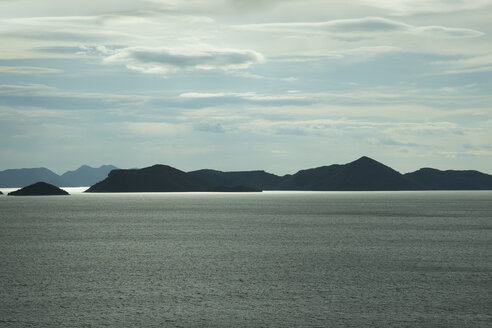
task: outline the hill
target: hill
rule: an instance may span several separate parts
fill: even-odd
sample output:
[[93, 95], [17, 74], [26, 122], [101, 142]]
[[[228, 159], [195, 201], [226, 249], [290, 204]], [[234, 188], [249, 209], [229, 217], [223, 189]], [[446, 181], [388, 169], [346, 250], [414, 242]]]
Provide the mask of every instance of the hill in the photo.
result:
[[166, 165], [156, 165], [142, 169], [118, 170], [113, 170], [106, 179], [90, 187], [86, 192], [198, 192], [211, 191], [240, 192], [259, 191], [252, 188], [240, 186], [230, 187], [219, 186], [195, 176]]
[[98, 168], [94, 168], [86, 165], [84, 165], [76, 170], [72, 171], [68, 171], [61, 175], [63, 186], [71, 187], [82, 186], [91, 186], [96, 183], [104, 179], [108, 176], [109, 172], [117, 168], [111, 165], [104, 165]]
[[222, 186], [232, 188], [239, 186], [243, 186], [255, 189], [264, 190], [275, 190], [282, 180], [282, 178], [276, 175], [262, 171], [245, 171], [225, 172], [207, 169], [200, 170], [188, 172], [193, 175], [209, 182], [217, 186]]
[[391, 168], [368, 157], [364, 156], [348, 164], [336, 164], [303, 170], [291, 175], [279, 176], [261, 170], [224, 172], [208, 169], [192, 171], [187, 173], [166, 165], [156, 165], [141, 169], [120, 170], [111, 165], [104, 165], [98, 168], [94, 168], [84, 165], [77, 170], [65, 172], [61, 177], [46, 168], [18, 169], [0, 171], [0, 187], [9, 188], [26, 186], [40, 180], [58, 186], [82, 186], [93, 185], [86, 191], [91, 192], [148, 192], [159, 191], [166, 192], [199, 191], [241, 192], [269, 190], [332, 191], [422, 190], [492, 190], [492, 176], [476, 171], [458, 171], [454, 170], [442, 171], [430, 168], [425, 168], [403, 175]]
[[422, 188], [398, 172], [370, 158], [364, 156], [355, 161], [342, 165], [333, 165], [320, 167], [306, 170], [302, 170], [293, 175], [283, 177], [282, 183], [278, 186], [280, 190], [289, 190], [340, 191], [365, 191], [388, 190], [417, 190]]
[[423, 168], [417, 171], [405, 174], [408, 179], [428, 190], [492, 190], [492, 175], [485, 174], [474, 170], [465, 170], [461, 171], [457, 170], [449, 170], [443, 171], [431, 168]]
[[7, 195], [12, 196], [40, 196], [63, 195], [69, 195], [67, 192], [53, 185], [43, 182], [37, 182], [37, 183], [27, 186], [16, 191], [11, 192]]
[[213, 170], [201, 170], [189, 172], [194, 175], [215, 184], [227, 186], [243, 185], [264, 190], [293, 190], [316, 191], [351, 190], [355, 191], [374, 190], [417, 190], [422, 189], [419, 185], [405, 177], [401, 174], [393, 169], [367, 157], [362, 157], [357, 160], [347, 164], [339, 165], [338, 164], [309, 169], [300, 171], [293, 175], [286, 175], [282, 177], [263, 171], [224, 172]]
[[35, 183], [39, 181], [44, 181], [50, 184], [58, 186], [62, 186], [62, 180], [60, 176], [48, 169], [43, 167], [44, 168], [33, 168], [11, 169], [0, 171], [0, 187], [9, 188], [13, 188], [26, 186]]
[[166, 192], [201, 191], [205, 191], [210, 187], [207, 183], [195, 177], [184, 172], [166, 165], [156, 165], [141, 169], [130, 169], [126, 170], [120, 169], [111, 171], [107, 178], [102, 181], [97, 183], [89, 188], [86, 192]]

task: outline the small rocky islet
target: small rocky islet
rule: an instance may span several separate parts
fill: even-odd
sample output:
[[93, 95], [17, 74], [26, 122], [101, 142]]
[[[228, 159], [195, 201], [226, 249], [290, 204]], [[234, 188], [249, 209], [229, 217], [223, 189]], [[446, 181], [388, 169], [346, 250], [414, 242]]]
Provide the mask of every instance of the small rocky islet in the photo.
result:
[[9, 196], [44, 196], [65, 195], [69, 195], [69, 193], [64, 190], [57, 187], [53, 185], [43, 182], [38, 182], [31, 185], [27, 186], [15, 191], [8, 193]]

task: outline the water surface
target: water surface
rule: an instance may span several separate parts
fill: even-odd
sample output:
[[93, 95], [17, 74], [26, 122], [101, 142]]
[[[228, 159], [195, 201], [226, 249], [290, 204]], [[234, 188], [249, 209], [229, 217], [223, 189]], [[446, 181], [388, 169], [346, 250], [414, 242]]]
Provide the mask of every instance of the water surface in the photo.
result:
[[492, 325], [492, 192], [266, 192], [247, 194], [194, 193], [174, 194], [76, 194], [64, 197], [0, 197], [0, 327], [98, 327], [102, 326], [183, 327], [210, 326], [217, 327], [248, 326], [279, 327], [380, 327], [384, 326], [465, 327], [488, 327]]

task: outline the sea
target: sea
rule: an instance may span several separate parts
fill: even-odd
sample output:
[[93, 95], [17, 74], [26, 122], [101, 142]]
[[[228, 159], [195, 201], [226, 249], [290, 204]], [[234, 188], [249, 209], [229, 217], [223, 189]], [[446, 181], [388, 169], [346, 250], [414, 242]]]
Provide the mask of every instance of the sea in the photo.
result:
[[492, 327], [492, 191], [336, 192], [189, 193], [83, 194], [81, 188], [69, 190], [71, 196], [12, 197], [0, 196], [0, 327]]

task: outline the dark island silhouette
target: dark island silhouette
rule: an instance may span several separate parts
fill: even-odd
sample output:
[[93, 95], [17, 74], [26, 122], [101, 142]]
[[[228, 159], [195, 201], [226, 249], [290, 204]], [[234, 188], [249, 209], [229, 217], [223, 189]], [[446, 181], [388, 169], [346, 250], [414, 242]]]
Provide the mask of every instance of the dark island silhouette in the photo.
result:
[[201, 170], [193, 171], [189, 173], [206, 181], [208, 181], [216, 185], [219, 185], [227, 187], [233, 187], [241, 185], [256, 189], [265, 190], [275, 190], [280, 184], [283, 179], [279, 176], [259, 170], [255, 171], [243, 171], [225, 172], [208, 169], [203, 169]]
[[334, 191], [338, 190], [342, 191], [385, 190], [418, 190], [422, 188], [398, 172], [374, 160], [364, 156], [353, 162], [342, 165], [337, 164], [304, 170], [302, 170], [292, 175], [286, 175], [282, 177], [263, 171], [225, 172], [210, 170], [201, 170], [189, 172], [192, 174], [216, 184], [220, 184], [228, 186], [241, 184], [241, 185], [264, 190], [289, 190], [312, 191]]
[[209, 181], [200, 178], [172, 167], [160, 164], [140, 169], [132, 169], [126, 170], [120, 169], [111, 171], [106, 179], [90, 187], [86, 192], [187, 192], [257, 192], [262, 190], [250, 187], [237, 185], [235, 186], [221, 186]]
[[353, 162], [342, 165], [333, 165], [320, 167], [306, 170], [302, 170], [293, 175], [285, 176], [279, 186], [280, 190], [302, 190], [325, 191], [368, 191], [417, 190], [421, 189], [418, 185], [406, 178], [401, 174], [393, 169], [365, 156]]
[[343, 165], [336, 164], [298, 171], [292, 175], [278, 176], [262, 171], [224, 172], [213, 170], [201, 170], [189, 172], [192, 174], [215, 183], [220, 183], [226, 185], [240, 184], [246, 186], [266, 190], [330, 191], [386, 191], [409, 190], [492, 190], [492, 176], [476, 171], [441, 171], [434, 169], [422, 169], [412, 173], [402, 174], [387, 166], [369, 157], [364, 156], [354, 161]]
[[369, 157], [364, 156], [354, 161], [346, 164], [337, 164], [299, 171], [292, 175], [279, 176], [263, 171], [243, 171], [225, 172], [207, 169], [192, 171], [187, 173], [166, 165], [156, 165], [141, 169], [119, 170], [113, 170], [106, 179], [90, 187], [86, 192], [169, 192], [210, 191], [239, 192], [269, 190], [330, 191], [388, 191], [411, 190], [492, 190], [492, 176], [476, 171], [441, 171], [433, 169], [422, 169], [412, 173], [402, 174], [387, 166]]
[[69, 195], [69, 193], [53, 185], [43, 182], [38, 182], [33, 184], [12, 192], [8, 193], [8, 196], [43, 196], [64, 195]]
[[449, 170], [443, 171], [430, 168], [423, 168], [419, 170], [411, 173], [404, 174], [406, 177], [420, 186], [424, 189], [429, 190], [488, 190], [492, 189], [492, 175], [488, 175], [474, 170], [465, 170], [461, 171], [457, 170]]
[[226, 172], [208, 169], [185, 172], [166, 165], [156, 165], [141, 169], [120, 170], [111, 165], [104, 165], [96, 169], [85, 165], [76, 170], [66, 172], [60, 176], [45, 168], [21, 169], [12, 169], [0, 171], [0, 187], [10, 188], [26, 186], [41, 181], [60, 187], [92, 186], [86, 192], [177, 192], [200, 191], [235, 192], [248, 192], [266, 190], [334, 191], [437, 190], [492, 190], [492, 175], [470, 170], [452, 170], [442, 171], [431, 168], [423, 168], [413, 172], [402, 174], [375, 160], [364, 156], [348, 164], [336, 164], [301, 170], [294, 174], [280, 176], [260, 170]]

